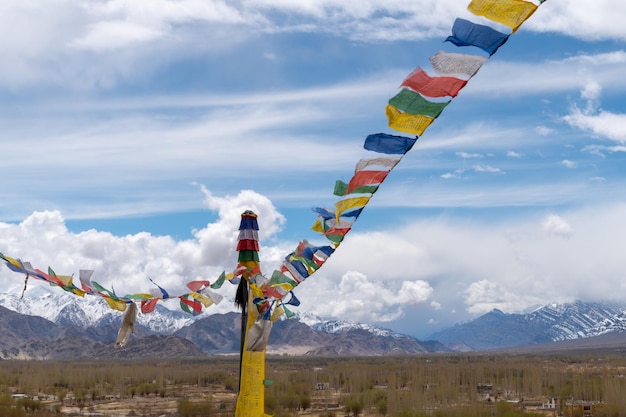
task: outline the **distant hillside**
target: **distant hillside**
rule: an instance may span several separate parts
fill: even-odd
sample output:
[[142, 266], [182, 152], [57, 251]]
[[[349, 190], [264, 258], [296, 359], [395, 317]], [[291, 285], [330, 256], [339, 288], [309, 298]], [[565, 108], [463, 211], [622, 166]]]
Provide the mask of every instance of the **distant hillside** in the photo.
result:
[[462, 350], [463, 345], [468, 350], [498, 349], [516, 346], [525, 346], [565, 340], [573, 340], [606, 334], [623, 332], [626, 328], [626, 307], [605, 303], [600, 303], [576, 301], [568, 304], [552, 304], [544, 306], [526, 314], [508, 314], [496, 309], [470, 322], [455, 325], [449, 329], [433, 334], [430, 338], [445, 344], [456, 350]]
[[[139, 314], [134, 333], [125, 347], [114, 349], [114, 343], [123, 315], [106, 307], [97, 299], [86, 300], [60, 292], [52, 292], [45, 288], [36, 288], [20, 300], [13, 294], [0, 294], [0, 302], [12, 308], [0, 307], [0, 359], [75, 359], [173, 357], [192, 357], [210, 354], [234, 354], [239, 352], [240, 336], [240, 313], [232, 313], [193, 317], [162, 307], [153, 313], [146, 315]], [[299, 355], [309, 354], [322, 355], [388, 355], [446, 351], [447, 347], [437, 342], [421, 342], [413, 338], [384, 329], [357, 323], [335, 321], [329, 322], [307, 315], [306, 324], [295, 318], [274, 322], [267, 353]]]

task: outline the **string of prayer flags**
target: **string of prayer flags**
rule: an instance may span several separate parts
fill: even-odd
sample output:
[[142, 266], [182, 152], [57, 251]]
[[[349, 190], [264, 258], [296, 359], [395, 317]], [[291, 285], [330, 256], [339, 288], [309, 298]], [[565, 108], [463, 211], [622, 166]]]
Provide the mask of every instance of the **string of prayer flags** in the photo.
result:
[[[413, 134], [414, 138], [379, 133], [368, 135], [364, 142], [363, 149], [389, 156], [358, 160], [353, 177], [348, 182], [340, 181], [335, 182], [334, 194], [340, 198], [332, 209], [314, 208], [318, 218], [312, 228], [328, 239], [329, 245], [315, 246], [303, 239], [293, 252], [286, 256], [278, 270], [269, 278], [262, 275], [259, 264], [259, 242], [257, 216], [252, 212], [242, 213], [237, 246], [238, 264], [232, 272], [224, 272], [213, 282], [197, 279], [187, 283], [188, 291], [182, 294], [174, 294], [150, 280], [156, 287], [144, 292], [120, 296], [91, 279], [95, 271], [79, 270], [80, 288], [74, 285], [73, 276], [57, 274], [50, 266], [46, 272], [35, 268], [29, 263], [0, 253], [0, 257], [10, 270], [25, 275], [25, 284], [30, 276], [79, 296], [91, 295], [102, 298], [111, 308], [125, 312], [126, 327], [118, 333], [120, 344], [126, 340], [127, 329], [131, 329], [138, 304], [143, 315], [154, 311], [160, 300], [178, 298], [182, 310], [195, 315], [200, 314], [204, 308], [220, 302], [223, 296], [214, 291], [221, 288], [225, 280], [238, 286], [242, 281], [249, 284], [249, 306], [254, 305], [247, 323], [248, 329], [257, 326], [259, 344], [249, 340], [254, 349], [266, 349], [266, 322], [270, 323], [282, 315], [294, 315], [285, 305], [300, 305], [292, 290], [319, 269], [335, 251], [387, 176], [414, 145], [417, 140], [487, 61], [537, 9], [546, 0], [470, 0], [468, 10], [475, 15], [512, 29], [509, 35], [491, 27], [460, 18], [455, 19], [450, 35], [444, 41], [459, 47], [475, 47], [485, 52], [488, 56], [483, 56], [441, 51], [430, 57], [429, 61], [436, 76], [431, 76], [419, 66], [402, 81], [400, 91], [387, 102], [385, 109], [389, 127], [397, 131]], [[256, 370], [242, 379], [245, 388], [237, 401], [247, 402], [260, 415], [264, 411], [258, 407]], [[255, 367], [263, 366], [260, 357], [248, 357]], [[287, 294], [291, 294], [288, 302], [281, 301]]]

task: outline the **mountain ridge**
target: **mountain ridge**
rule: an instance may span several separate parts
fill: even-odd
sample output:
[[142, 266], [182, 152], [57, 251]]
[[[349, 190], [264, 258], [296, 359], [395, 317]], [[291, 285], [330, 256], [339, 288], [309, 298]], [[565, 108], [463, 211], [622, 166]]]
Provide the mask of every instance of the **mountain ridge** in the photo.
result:
[[[0, 294], [0, 316], [4, 318], [0, 323], [0, 358], [25, 359], [111, 358], [126, 357], [159, 357], [159, 353], [154, 349], [155, 344], [170, 356], [185, 357], [189, 356], [239, 353], [241, 314], [234, 312], [193, 317], [158, 305], [154, 312], [146, 315], [139, 314], [135, 326], [135, 331], [127, 345], [121, 349], [112, 349], [122, 320], [122, 312], [112, 310], [100, 299], [85, 300], [62, 292], [54, 292], [46, 288], [25, 292], [23, 298], [11, 293]], [[267, 353], [298, 355], [310, 354], [339, 355], [380, 355], [448, 351], [445, 346], [437, 342], [421, 342], [411, 337], [395, 333], [390, 330], [359, 323], [334, 321], [328, 322], [308, 314], [302, 322], [296, 318], [274, 322]], [[10, 341], [3, 340], [4, 335], [11, 335]]]
[[[178, 356], [239, 353], [240, 313], [232, 313], [193, 316], [158, 305], [154, 312], [144, 315], [139, 313], [131, 341], [135, 346], [124, 353], [109, 351], [116, 337], [122, 318], [121, 312], [110, 309], [104, 301], [98, 298], [86, 300], [76, 296], [44, 287], [34, 287], [27, 290], [21, 298], [17, 293], [0, 293], [0, 358], [66, 358], [68, 349], [61, 346], [75, 346], [88, 352], [75, 352], [77, 357], [141, 357], [142, 353], [150, 358], [159, 355], [151, 346], [160, 343], [162, 350]], [[325, 320], [305, 312], [297, 313], [295, 318], [274, 322], [268, 347], [268, 354], [311, 355], [382, 355], [480, 351], [526, 346], [537, 346], [549, 343], [587, 338], [626, 331], [626, 306], [611, 303], [577, 301], [561, 304], [553, 303], [538, 307], [523, 313], [508, 313], [495, 309], [471, 321], [460, 323], [432, 335], [427, 342], [383, 328], [362, 323], [336, 320]]]
[[527, 313], [507, 313], [495, 309], [471, 321], [457, 324], [445, 330], [432, 334], [430, 338], [441, 342], [450, 347], [455, 345], [467, 346], [468, 350], [482, 350], [541, 344], [552, 342], [581, 339], [599, 336], [606, 334], [623, 332], [626, 328], [626, 306], [607, 302], [586, 302], [578, 300], [569, 303], [559, 304], [553, 303], [542, 306]]

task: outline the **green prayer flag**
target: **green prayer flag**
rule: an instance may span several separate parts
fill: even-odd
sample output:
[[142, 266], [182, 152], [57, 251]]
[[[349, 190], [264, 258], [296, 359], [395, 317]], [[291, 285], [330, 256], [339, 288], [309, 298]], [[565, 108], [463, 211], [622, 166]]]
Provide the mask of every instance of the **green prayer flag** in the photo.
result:
[[405, 113], [413, 115], [423, 115], [433, 118], [437, 118], [443, 110], [451, 101], [439, 102], [432, 102], [427, 100], [419, 94], [404, 87], [398, 94], [389, 100], [389, 104], [393, 105], [398, 109]]

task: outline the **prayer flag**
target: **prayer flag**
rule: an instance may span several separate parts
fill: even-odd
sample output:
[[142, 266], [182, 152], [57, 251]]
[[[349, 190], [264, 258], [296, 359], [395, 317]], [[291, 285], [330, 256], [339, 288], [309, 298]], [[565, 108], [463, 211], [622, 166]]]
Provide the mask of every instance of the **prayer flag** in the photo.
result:
[[370, 186], [382, 183], [390, 171], [358, 171], [353, 177], [350, 181], [348, 185], [347, 193], [352, 193], [356, 191], [359, 187]]
[[357, 187], [352, 190], [349, 190], [349, 185], [342, 181], [337, 180], [334, 189], [333, 194], [337, 196], [344, 196], [347, 194], [374, 194], [378, 190], [379, 186], [377, 185], [365, 185]]
[[291, 290], [290, 292], [289, 292], [291, 296], [290, 299], [285, 303], [287, 304], [295, 306], [299, 306], [300, 305], [300, 301]]
[[364, 148], [371, 151], [388, 154], [404, 154], [410, 150], [418, 139], [416, 138], [410, 138], [399, 136], [390, 135], [382, 133], [368, 135], [365, 140]]
[[118, 300], [108, 297], [103, 297], [105, 301], [106, 301], [110, 308], [120, 311], [125, 311], [126, 309], [126, 302], [124, 301]]
[[444, 76], [440, 77], [430, 77], [422, 68], [418, 67], [404, 79], [401, 85], [409, 88], [425, 96], [432, 97], [446, 97], [444, 96], [456, 97], [462, 88], [466, 85], [468, 81], [453, 77]]
[[355, 168], [355, 172], [363, 170], [372, 166], [385, 168], [390, 171], [401, 161], [401, 157], [377, 157], [379, 158], [362, 159], [358, 161]]
[[389, 104], [394, 106], [403, 112], [413, 115], [423, 115], [433, 118], [437, 118], [443, 110], [451, 101], [439, 102], [432, 102], [427, 100], [418, 93], [404, 87], [398, 94], [389, 100]]
[[366, 205], [369, 201], [371, 197], [354, 197], [338, 201], [335, 205], [336, 213], [336, 220], [339, 221], [339, 218], [343, 212], [353, 208], [362, 207]]
[[156, 296], [159, 298], [166, 299], [170, 298], [169, 293], [164, 289], [158, 285], [150, 278], [148, 279], [159, 289], [160, 293], [160, 295], [158, 292]]
[[259, 245], [258, 241], [249, 239], [241, 239], [243, 240], [239, 240], [236, 250], [239, 251], [249, 250], [250, 251], [259, 251]]
[[504, 34], [488, 26], [477, 24], [461, 18], [457, 18], [453, 24], [452, 33], [446, 40], [458, 46], [475, 46], [487, 52], [490, 56], [494, 54], [500, 46], [502, 46], [508, 39], [509, 35]]
[[386, 108], [386, 114], [388, 118], [390, 127], [395, 130], [415, 134], [421, 136], [434, 120], [434, 118], [422, 115], [413, 115], [401, 112], [398, 108], [390, 104]]
[[121, 327], [118, 332], [115, 344], [116, 347], [123, 347], [127, 342], [129, 338], [130, 333], [134, 333], [134, 325], [136, 320], [137, 312], [137, 308], [134, 302], [130, 304], [123, 317], [122, 323]]
[[223, 271], [218, 278], [216, 282], [213, 283], [210, 287], [213, 289], [218, 289], [221, 287], [225, 280], [225, 271]]
[[154, 310], [159, 299], [157, 298], [153, 298], [153, 299], [141, 301], [141, 310], [142, 314], [148, 314], [152, 312]]
[[511, 28], [513, 33], [536, 11], [537, 5], [527, 1], [521, 0], [472, 0], [468, 6], [469, 11], [478, 16], [482, 16], [488, 19], [505, 25]]
[[95, 271], [91, 270], [80, 270], [79, 273], [79, 279], [81, 283], [82, 288], [87, 292], [94, 292], [91, 282], [91, 277]]
[[435, 72], [440, 75], [458, 75], [465, 76], [469, 78], [473, 77], [487, 60], [487, 58], [481, 56], [455, 53], [440, 51], [429, 59], [431, 64]]
[[206, 280], [195, 280], [197, 281], [192, 281], [187, 283], [186, 286], [192, 291], [196, 292], [205, 287], [209, 286], [210, 282]]

